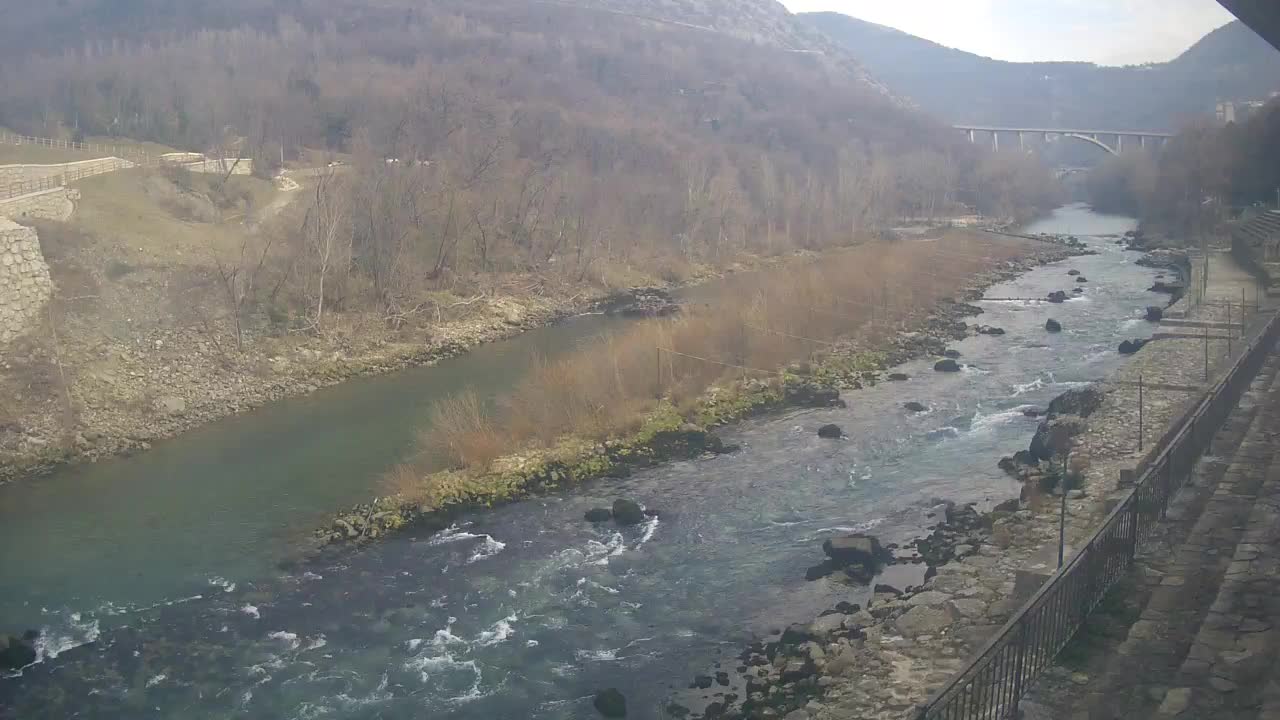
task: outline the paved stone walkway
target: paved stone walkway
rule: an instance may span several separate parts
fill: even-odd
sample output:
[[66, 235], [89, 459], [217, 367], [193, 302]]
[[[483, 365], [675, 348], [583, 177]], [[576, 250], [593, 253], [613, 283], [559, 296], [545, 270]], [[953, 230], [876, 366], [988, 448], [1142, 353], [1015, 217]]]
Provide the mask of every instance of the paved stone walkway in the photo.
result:
[[1280, 649], [1280, 454], [1275, 452], [1280, 426], [1280, 355], [1271, 358], [1213, 443], [1217, 456], [1207, 457], [1169, 511], [1169, 520], [1144, 545], [1137, 560], [1136, 581], [1125, 590], [1127, 603], [1142, 611], [1108, 648], [1095, 650], [1086, 670], [1060, 668], [1037, 687], [1026, 704], [1029, 718], [1070, 718], [1074, 720], [1130, 720], [1174, 718], [1280, 719], [1280, 674], [1270, 672]]

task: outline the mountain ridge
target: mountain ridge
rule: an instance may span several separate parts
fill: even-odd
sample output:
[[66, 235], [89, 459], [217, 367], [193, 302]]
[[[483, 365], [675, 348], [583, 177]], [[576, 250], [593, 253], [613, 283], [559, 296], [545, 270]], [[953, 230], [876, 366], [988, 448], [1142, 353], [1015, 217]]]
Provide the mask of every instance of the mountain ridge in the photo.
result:
[[1127, 130], [1172, 130], [1195, 117], [1211, 117], [1217, 100], [1239, 101], [1265, 97], [1280, 87], [1280, 53], [1238, 21], [1218, 27], [1171, 61], [1132, 66], [1104, 66], [1080, 61], [1008, 62], [949, 47], [895, 29], [832, 12], [799, 14], [799, 19], [824, 32], [859, 58], [870, 74], [923, 109], [951, 123], [1040, 126], [1067, 125], [1106, 127]]

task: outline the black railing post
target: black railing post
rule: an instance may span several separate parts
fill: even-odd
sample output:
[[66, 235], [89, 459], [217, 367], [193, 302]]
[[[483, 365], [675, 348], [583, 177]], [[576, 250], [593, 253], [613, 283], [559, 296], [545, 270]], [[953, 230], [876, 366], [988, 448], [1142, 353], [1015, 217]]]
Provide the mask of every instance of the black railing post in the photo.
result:
[[1026, 680], [1025, 665], [1028, 636], [1026, 614], [1019, 625], [1017, 646], [1016, 647], [1014, 675], [1013, 680], [1014, 685], [1012, 701], [1010, 711], [1010, 717], [1018, 717], [1020, 700], [1024, 692], [1024, 685]]
[[1138, 545], [1139, 529], [1139, 513], [1138, 509], [1139, 503], [1136, 489], [1130, 497], [1129, 519], [1130, 525], [1130, 533], [1128, 553], [1128, 558], [1131, 564], [1135, 559]]

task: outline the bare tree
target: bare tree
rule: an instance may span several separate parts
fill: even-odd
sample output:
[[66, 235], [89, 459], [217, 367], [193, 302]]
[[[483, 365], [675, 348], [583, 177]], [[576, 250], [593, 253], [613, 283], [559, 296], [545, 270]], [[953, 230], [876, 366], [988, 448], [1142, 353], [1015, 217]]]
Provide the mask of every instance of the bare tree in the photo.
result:
[[323, 335], [326, 288], [326, 282], [335, 266], [349, 262], [351, 245], [351, 231], [348, 214], [348, 197], [338, 185], [333, 172], [329, 171], [319, 177], [309, 206], [303, 219], [302, 234], [315, 275], [314, 310], [306, 329]]

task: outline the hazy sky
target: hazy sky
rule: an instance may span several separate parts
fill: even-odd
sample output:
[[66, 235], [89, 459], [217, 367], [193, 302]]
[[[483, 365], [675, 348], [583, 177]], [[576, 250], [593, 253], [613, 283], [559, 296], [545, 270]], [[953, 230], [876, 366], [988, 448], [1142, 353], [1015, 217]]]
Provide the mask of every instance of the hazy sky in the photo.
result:
[[1168, 60], [1180, 53], [1209, 31], [1234, 19], [1214, 0], [780, 0], [793, 12], [830, 10], [885, 25], [946, 45], [1004, 60], [1085, 60], [1103, 64], [1124, 64]]

